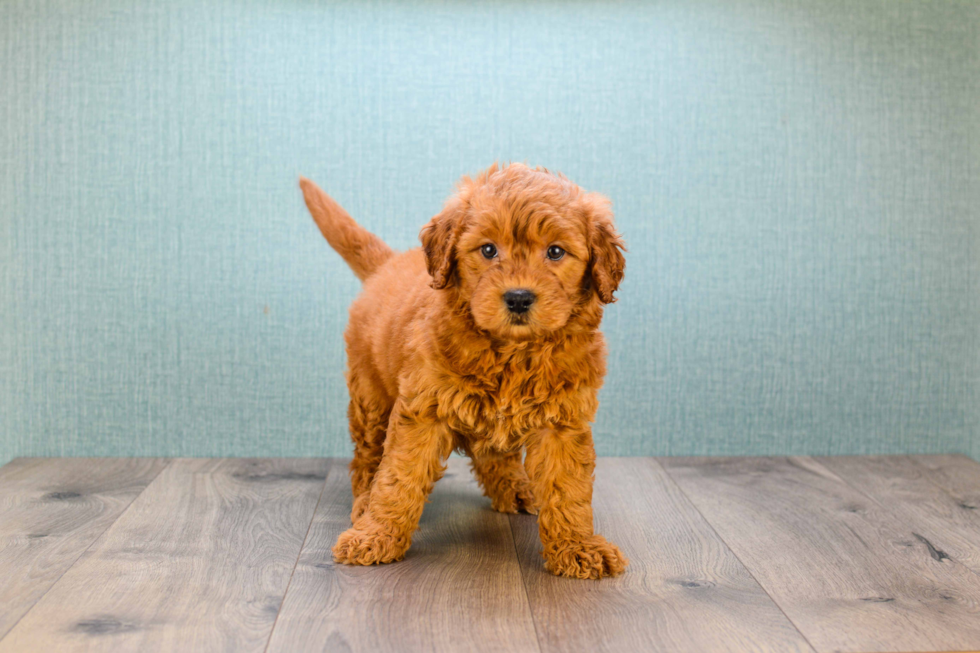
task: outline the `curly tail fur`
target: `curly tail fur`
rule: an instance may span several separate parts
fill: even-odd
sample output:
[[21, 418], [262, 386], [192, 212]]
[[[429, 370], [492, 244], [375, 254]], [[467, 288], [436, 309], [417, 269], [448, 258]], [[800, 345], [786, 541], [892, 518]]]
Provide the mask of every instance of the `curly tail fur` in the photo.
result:
[[328, 242], [342, 257], [362, 282], [394, 255], [393, 250], [379, 238], [356, 223], [340, 205], [310, 180], [300, 177], [300, 184], [306, 204], [321, 232]]

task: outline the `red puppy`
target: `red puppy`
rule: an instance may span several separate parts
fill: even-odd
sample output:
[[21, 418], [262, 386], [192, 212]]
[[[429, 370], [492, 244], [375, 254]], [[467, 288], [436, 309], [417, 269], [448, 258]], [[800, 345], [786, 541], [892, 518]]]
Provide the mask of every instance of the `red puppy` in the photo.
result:
[[349, 424], [356, 451], [350, 467], [353, 495], [352, 527], [340, 536], [333, 550], [336, 561], [353, 564], [387, 563], [401, 559], [408, 549], [429, 492], [444, 470], [444, 461], [454, 448], [471, 456], [473, 470], [496, 511], [537, 511], [546, 567], [555, 574], [579, 578], [599, 578], [621, 573], [628, 562], [615, 545], [594, 532], [591, 502], [595, 455], [590, 425], [598, 407], [597, 394], [605, 373], [606, 344], [599, 330], [604, 304], [610, 303], [624, 273], [623, 243], [614, 226], [609, 201], [543, 169], [514, 164], [499, 169], [496, 164], [475, 178], [462, 178], [456, 194], [421, 231], [422, 248], [396, 254], [384, 242], [362, 228], [332, 199], [306, 178], [300, 182], [308, 207], [324, 236], [365, 284], [352, 308], [345, 336], [348, 356]]

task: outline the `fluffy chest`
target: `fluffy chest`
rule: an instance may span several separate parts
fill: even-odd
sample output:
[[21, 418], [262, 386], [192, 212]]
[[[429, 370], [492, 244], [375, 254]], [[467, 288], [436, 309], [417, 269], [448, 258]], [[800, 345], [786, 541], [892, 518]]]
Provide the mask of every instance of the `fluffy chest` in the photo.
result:
[[509, 450], [522, 446], [528, 438], [543, 429], [581, 420], [589, 411], [594, 412], [594, 390], [584, 387], [580, 378], [566, 370], [552, 369], [538, 370], [529, 367], [507, 366], [496, 375], [477, 378], [471, 375], [453, 375], [445, 380], [437, 394], [438, 412], [452, 430], [470, 441], [483, 441], [494, 449]]

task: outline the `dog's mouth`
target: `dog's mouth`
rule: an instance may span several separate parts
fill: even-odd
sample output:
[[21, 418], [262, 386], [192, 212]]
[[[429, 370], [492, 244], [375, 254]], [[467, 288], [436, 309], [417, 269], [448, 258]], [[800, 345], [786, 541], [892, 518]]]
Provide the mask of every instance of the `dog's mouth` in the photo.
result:
[[510, 324], [516, 326], [525, 326], [529, 324], [530, 320], [529, 314], [525, 313], [523, 314], [511, 314], [509, 317]]

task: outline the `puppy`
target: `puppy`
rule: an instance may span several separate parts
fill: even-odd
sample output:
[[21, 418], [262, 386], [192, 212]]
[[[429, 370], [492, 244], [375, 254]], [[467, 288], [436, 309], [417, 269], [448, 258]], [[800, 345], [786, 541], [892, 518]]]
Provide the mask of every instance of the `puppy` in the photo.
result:
[[397, 254], [377, 237], [360, 227], [333, 199], [304, 177], [300, 183], [308, 208], [326, 239], [365, 284], [352, 306], [345, 336], [348, 359], [349, 423], [355, 450], [350, 468], [353, 496], [352, 527], [340, 536], [332, 551], [337, 562], [366, 565], [403, 559], [431, 489], [444, 472], [446, 459], [454, 448], [471, 457], [473, 471], [495, 510], [537, 512], [546, 568], [558, 575], [592, 580], [621, 573], [628, 563], [617, 547], [594, 531], [591, 501], [595, 455], [590, 425], [598, 408], [597, 395], [605, 373], [606, 344], [599, 330], [604, 304], [610, 303], [625, 271], [624, 244], [615, 229], [608, 199], [586, 192], [562, 176], [516, 163], [500, 168], [496, 164], [474, 178], [462, 178], [457, 192], [419, 233], [423, 248]]

